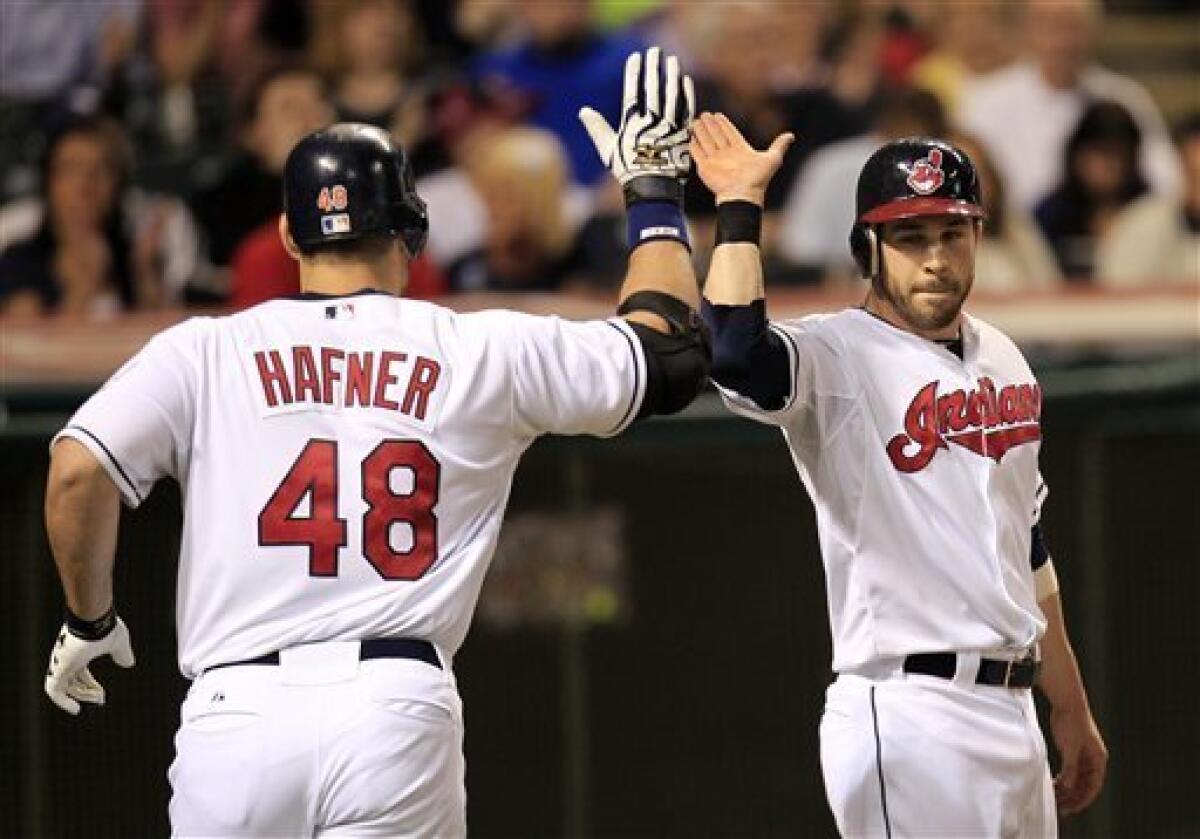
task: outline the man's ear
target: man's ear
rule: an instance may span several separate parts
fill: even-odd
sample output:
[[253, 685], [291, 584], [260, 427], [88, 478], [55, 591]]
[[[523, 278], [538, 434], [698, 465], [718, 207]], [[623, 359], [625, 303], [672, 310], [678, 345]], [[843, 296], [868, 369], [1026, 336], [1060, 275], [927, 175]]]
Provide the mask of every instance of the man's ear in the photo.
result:
[[285, 249], [290, 257], [298, 261], [301, 257], [301, 253], [294, 241], [291, 235], [286, 214], [282, 213], [279, 215], [278, 228], [280, 239]]

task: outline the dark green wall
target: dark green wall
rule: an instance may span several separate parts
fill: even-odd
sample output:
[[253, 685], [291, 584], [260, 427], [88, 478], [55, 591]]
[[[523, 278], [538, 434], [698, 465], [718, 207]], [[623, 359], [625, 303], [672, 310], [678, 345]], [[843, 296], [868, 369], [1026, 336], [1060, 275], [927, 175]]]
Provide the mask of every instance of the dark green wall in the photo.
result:
[[[580, 823], [589, 836], [747, 837], [832, 835], [817, 762], [816, 726], [827, 682], [829, 647], [822, 578], [810, 507], [777, 432], [719, 415], [715, 418], [652, 422], [617, 441], [546, 440], [531, 449], [518, 474], [509, 511], [561, 509], [566, 496], [625, 508], [631, 564], [629, 621], [582, 631], [474, 629], [455, 663], [467, 716], [469, 818], [474, 836], [561, 836]], [[1064, 827], [1065, 836], [1198, 836], [1193, 762], [1200, 749], [1198, 634], [1200, 401], [1192, 392], [1145, 397], [1055, 397], [1050, 393], [1044, 417], [1043, 471], [1052, 490], [1044, 521], [1061, 579], [1069, 623], [1113, 758], [1108, 789], [1092, 813]], [[129, 673], [100, 664], [110, 706], [75, 719], [56, 711], [40, 691], [46, 652], [60, 619], [60, 595], [42, 533], [40, 504], [47, 458], [45, 428], [26, 422], [0, 436], [0, 588], [3, 592], [3, 740], [0, 749], [0, 836], [128, 836], [166, 834], [167, 769], [184, 682], [174, 670], [173, 583], [179, 519], [176, 489], [165, 485], [123, 523], [117, 581], [121, 610], [132, 631], [139, 666]], [[565, 784], [568, 706], [583, 711], [582, 795]], [[581, 691], [567, 703], [567, 683]]]

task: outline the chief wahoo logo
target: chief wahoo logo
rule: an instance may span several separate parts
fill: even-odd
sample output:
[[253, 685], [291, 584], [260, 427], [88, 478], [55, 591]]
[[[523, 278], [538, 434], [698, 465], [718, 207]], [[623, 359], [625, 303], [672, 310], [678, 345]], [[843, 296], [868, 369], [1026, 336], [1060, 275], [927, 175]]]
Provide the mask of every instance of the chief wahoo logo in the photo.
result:
[[937, 148], [931, 148], [926, 158], [918, 160], [913, 164], [907, 183], [915, 192], [921, 195], [927, 195], [934, 192], [944, 183], [945, 175], [941, 168], [942, 158], [942, 151]]

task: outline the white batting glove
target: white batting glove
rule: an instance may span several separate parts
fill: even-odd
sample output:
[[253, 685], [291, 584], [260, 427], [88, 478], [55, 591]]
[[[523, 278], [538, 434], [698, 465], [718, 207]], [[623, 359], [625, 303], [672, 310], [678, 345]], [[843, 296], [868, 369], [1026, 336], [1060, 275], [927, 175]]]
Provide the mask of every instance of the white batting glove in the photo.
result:
[[135, 663], [127, 627], [120, 618], [116, 616], [114, 625], [106, 635], [94, 640], [87, 640], [74, 634], [64, 622], [52, 648], [44, 688], [50, 699], [61, 709], [76, 716], [81, 708], [80, 701], [103, 706], [106, 692], [89, 671], [88, 664], [103, 655], [110, 655], [115, 663], [124, 668], [132, 668]]
[[581, 108], [579, 115], [602, 160], [623, 186], [636, 178], [644, 176], [668, 177], [683, 180], [692, 166], [688, 146], [695, 109], [695, 95], [691, 78], [682, 74], [676, 56], [667, 57], [664, 71], [660, 47], [651, 47], [645, 54], [633, 53], [626, 60], [621, 124], [615, 131], [601, 114], [588, 107]]

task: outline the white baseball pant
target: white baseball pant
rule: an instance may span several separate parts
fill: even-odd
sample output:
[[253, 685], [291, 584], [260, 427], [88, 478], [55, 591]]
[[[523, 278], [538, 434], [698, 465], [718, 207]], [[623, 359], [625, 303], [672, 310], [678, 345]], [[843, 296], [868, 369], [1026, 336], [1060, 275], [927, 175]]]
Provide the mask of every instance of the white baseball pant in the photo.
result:
[[872, 677], [843, 674], [829, 687], [820, 728], [821, 759], [827, 796], [840, 833], [845, 837], [952, 837], [960, 839], [1057, 837], [1057, 821], [1045, 740], [1039, 727], [1031, 690], [975, 685], [973, 669], [962, 665], [962, 655], [955, 679], [903, 674], [899, 664], [888, 674]]
[[321, 836], [457, 837], [466, 835], [462, 710], [453, 675], [419, 660], [386, 658], [361, 661], [356, 641], [305, 645], [281, 651], [279, 665], [244, 665], [210, 670], [195, 680], [183, 704], [174, 760], [168, 773], [174, 794], [169, 807], [174, 836]]

